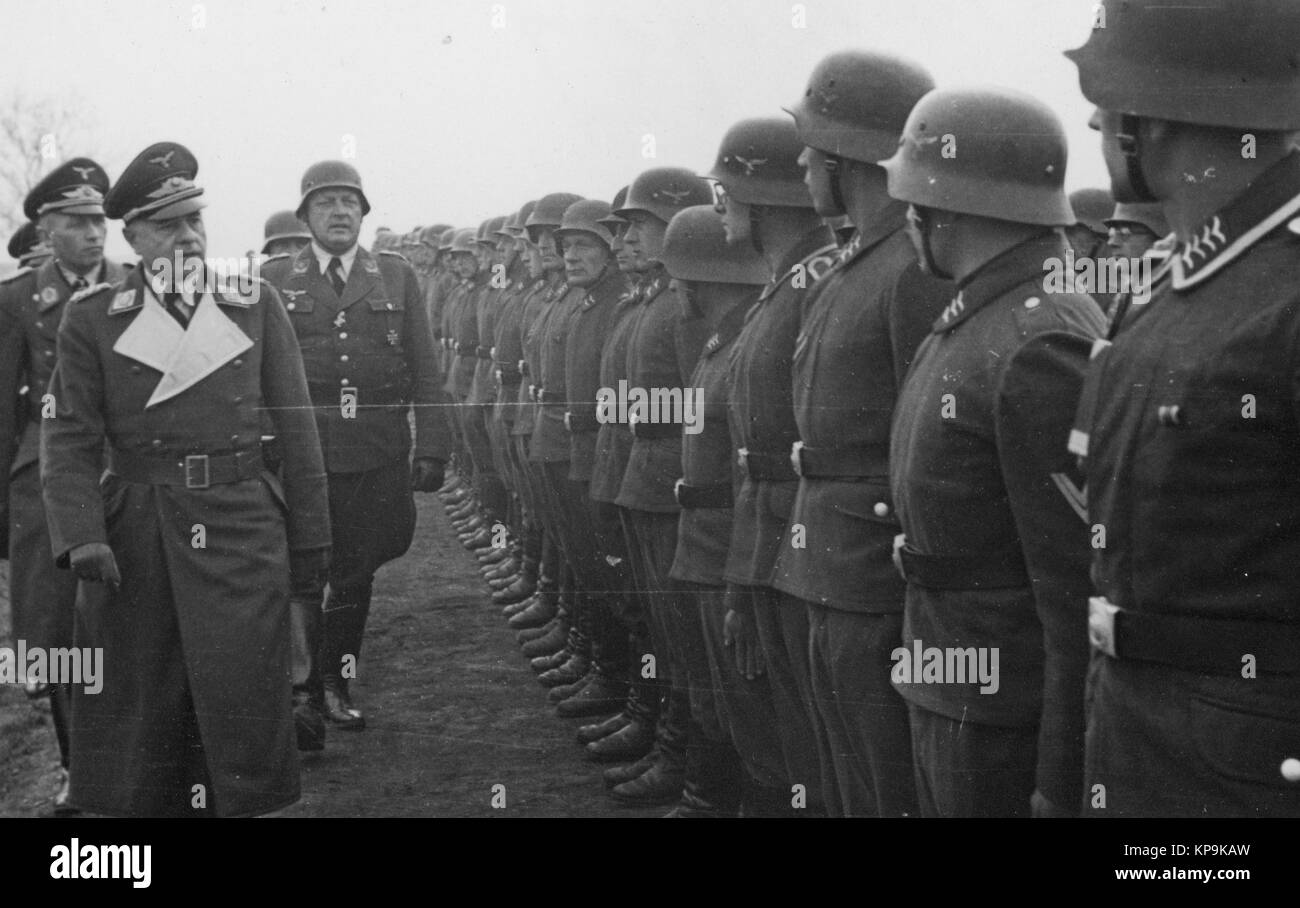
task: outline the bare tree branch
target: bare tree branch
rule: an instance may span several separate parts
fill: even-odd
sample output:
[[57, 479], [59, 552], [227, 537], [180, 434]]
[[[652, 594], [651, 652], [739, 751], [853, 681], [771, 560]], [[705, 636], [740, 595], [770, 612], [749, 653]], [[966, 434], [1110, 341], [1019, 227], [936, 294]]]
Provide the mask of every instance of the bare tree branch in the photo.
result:
[[0, 98], [0, 228], [6, 238], [23, 225], [22, 201], [34, 185], [55, 166], [70, 157], [96, 155], [91, 142], [97, 130], [86, 104], [77, 97], [54, 97], [32, 98], [18, 90]]

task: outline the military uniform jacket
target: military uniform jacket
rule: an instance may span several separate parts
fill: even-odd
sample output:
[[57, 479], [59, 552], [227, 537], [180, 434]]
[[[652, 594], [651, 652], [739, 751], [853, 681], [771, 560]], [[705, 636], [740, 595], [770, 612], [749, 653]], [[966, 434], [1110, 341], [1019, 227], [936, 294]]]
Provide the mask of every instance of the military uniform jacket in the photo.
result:
[[554, 272], [544, 276], [542, 288], [534, 294], [525, 305], [521, 321], [521, 328], [524, 369], [518, 395], [518, 417], [512, 431], [513, 435], [525, 435], [531, 439], [537, 423], [539, 408], [533, 393], [540, 384], [540, 361], [542, 337], [545, 329], [545, 319], [558, 299], [564, 284], [562, 272]]
[[470, 396], [471, 402], [485, 407], [495, 404], [499, 387], [496, 377], [495, 355], [493, 350], [497, 321], [502, 311], [517, 292], [522, 275], [523, 265], [517, 264], [498, 279], [495, 274], [489, 277], [483, 301], [479, 308], [477, 333], [479, 339], [478, 356]]
[[586, 290], [564, 283], [558, 291], [558, 299], [539, 320], [535, 329], [538, 333], [538, 405], [533, 436], [530, 445], [530, 459], [541, 462], [567, 462], [570, 457], [570, 439], [564, 421], [569, 406], [565, 373], [570, 320], [586, 296]]
[[[0, 502], [7, 501], [8, 477], [38, 460], [40, 427], [44, 401], [55, 363], [57, 332], [66, 303], [73, 293], [57, 263], [51, 258], [36, 269], [23, 271], [0, 284]], [[106, 261], [88, 283], [116, 283], [122, 280], [127, 271], [120, 265]]]
[[1204, 618], [1300, 623], [1300, 321], [1300, 154], [1293, 153], [1176, 247], [1150, 301], [1091, 362], [1087, 391], [1095, 410], [1091, 424], [1071, 439], [1074, 452], [1086, 455], [1091, 524], [1105, 528], [1105, 547], [1093, 550], [1093, 574], [1097, 591], [1125, 610]]
[[795, 546], [793, 536], [780, 549], [773, 585], [805, 600], [844, 610], [891, 613], [902, 611], [904, 586], [892, 562], [892, 541], [900, 530], [889, 491], [889, 437], [895, 401], [915, 351], [952, 294], [951, 285], [923, 275], [903, 226], [905, 206], [896, 203], [841, 250], [841, 262], [815, 288], [806, 301], [792, 368], [794, 407], [800, 442], [814, 451], [851, 451], [857, 472], [845, 479], [802, 476], [789, 522], [805, 528], [804, 546]]
[[723, 586], [733, 519], [732, 503], [740, 478], [728, 425], [729, 373], [729, 353], [741, 329], [746, 313], [752, 302], [751, 297], [726, 313], [706, 341], [689, 385], [702, 390], [703, 401], [697, 416], [702, 431], [682, 434], [682, 485], [705, 495], [721, 496], [708, 507], [683, 507], [679, 516], [677, 547], [670, 574], [674, 579], [715, 586]]
[[596, 414], [597, 397], [600, 386], [600, 363], [605, 342], [614, 324], [617, 306], [625, 285], [622, 274], [611, 260], [603, 276], [588, 289], [569, 321], [569, 335], [566, 343], [565, 382], [567, 397], [567, 418], [570, 435], [570, 480], [590, 481], [596, 454], [596, 441], [600, 426]]
[[529, 278], [525, 270], [519, 276], [504, 299], [495, 322], [491, 349], [493, 378], [497, 393], [492, 418], [503, 423], [508, 430], [517, 417], [519, 385], [523, 377], [518, 362], [523, 358], [521, 328], [523, 307], [539, 282]]
[[475, 372], [479, 361], [476, 353], [479, 344], [478, 325], [478, 310], [485, 296], [490, 289], [486, 283], [486, 276], [480, 272], [462, 284], [451, 305], [449, 336], [452, 340], [453, 355], [448, 370], [448, 389], [455, 404], [470, 402]]
[[[308, 245], [295, 256], [268, 262], [263, 275], [281, 292], [300, 346], [328, 472], [364, 472], [408, 459], [411, 451], [410, 410], [415, 409], [415, 456], [446, 460], [450, 446], [430, 325], [413, 270], [402, 256], [382, 252], [376, 257], [359, 247], [341, 298], [335, 294]], [[355, 395], [355, 411], [341, 405], [346, 392]]]
[[[545, 281], [540, 277], [521, 284], [518, 292], [504, 307], [498, 320], [494, 346], [494, 362], [499, 374], [500, 391], [495, 416], [505, 424], [512, 436], [525, 402], [521, 402], [521, 390], [526, 393], [527, 383], [520, 364], [524, 358], [523, 335], [525, 317], [531, 307], [534, 316], [537, 309], [535, 301], [545, 287]], [[526, 434], [531, 435], [531, 428]]]
[[[699, 317], [685, 318], [678, 298], [668, 290], [669, 277], [662, 266], [657, 266], [646, 288], [643, 311], [628, 341], [628, 388], [641, 390], [652, 396], [657, 392], [677, 390], [684, 392], [707, 337], [705, 320]], [[678, 412], [675, 423], [667, 424], [672, 434], [650, 438], [634, 430], [632, 445], [616, 504], [630, 509], [663, 513], [678, 512], [673, 489], [680, 475], [682, 442], [681, 416]], [[657, 419], [672, 417], [672, 413], [659, 413]]]
[[433, 275], [426, 285], [425, 295], [429, 318], [434, 333], [435, 341], [440, 343], [445, 336], [444, 315], [447, 299], [457, 283], [457, 278], [448, 271], [439, 271]]
[[1062, 440], [1067, 439], [1091, 345], [1104, 329], [1104, 317], [1090, 296], [1043, 293], [1044, 262], [1065, 256], [1065, 241], [1053, 231], [1014, 247], [984, 266], [962, 287], [921, 346], [897, 405], [891, 452], [892, 489], [906, 540], [903, 558], [909, 566], [902, 646], [998, 649], [1001, 676], [997, 692], [980, 694], [980, 683], [902, 683], [894, 686], [910, 702], [950, 718], [993, 725], [1039, 728], [1038, 787], [1056, 805], [1078, 804], [1082, 755], [1084, 673], [1087, 660], [1086, 598], [1089, 538], [1078, 474]]
[[[613, 504], [618, 497], [632, 445], [632, 437], [627, 425], [607, 418], [598, 429], [591, 477], [590, 494], [593, 500]], [[644, 310], [641, 304], [645, 284], [639, 280], [635, 285], [630, 285], [615, 306], [613, 327], [602, 348], [600, 364], [600, 387], [616, 390], [619, 386], [619, 381], [627, 379], [627, 355], [628, 343]]]
[[[730, 350], [730, 396], [728, 416], [734, 449], [765, 456], [788, 468], [790, 447], [799, 437], [793, 409], [791, 367], [804, 299], [834, 264], [837, 249], [830, 230], [820, 226], [801, 240], [778, 265], [775, 278], [766, 286], [747, 316], [739, 337]], [[797, 488], [797, 476], [789, 466], [785, 480], [752, 480], [746, 471], [737, 495], [725, 577], [729, 582], [747, 585], [770, 586], [780, 547], [785, 544], [787, 523]]]

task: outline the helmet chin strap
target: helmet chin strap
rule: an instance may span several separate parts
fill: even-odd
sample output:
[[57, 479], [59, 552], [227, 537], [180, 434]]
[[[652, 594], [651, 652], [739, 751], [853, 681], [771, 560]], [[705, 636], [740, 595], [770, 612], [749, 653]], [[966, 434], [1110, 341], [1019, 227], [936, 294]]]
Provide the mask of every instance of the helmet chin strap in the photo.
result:
[[748, 214], [749, 228], [749, 238], [751, 246], [754, 248], [758, 255], [762, 256], [764, 252], [763, 245], [759, 229], [760, 220], [758, 215], [760, 206], [750, 205]]
[[953, 274], [944, 271], [940, 268], [934, 255], [931, 240], [933, 223], [931, 219], [927, 213], [917, 226], [917, 231], [920, 241], [920, 266], [925, 273], [941, 280], [953, 281]]
[[1150, 203], [1159, 201], [1152, 193], [1142, 172], [1140, 156], [1139, 125], [1139, 117], [1126, 114], [1121, 116], [1117, 137], [1120, 149], [1125, 159], [1128, 186], [1137, 201]]
[[848, 210], [843, 193], [841, 178], [843, 166], [843, 159], [837, 156], [827, 155], [826, 168], [828, 173], [832, 200], [841, 214], [845, 214]]

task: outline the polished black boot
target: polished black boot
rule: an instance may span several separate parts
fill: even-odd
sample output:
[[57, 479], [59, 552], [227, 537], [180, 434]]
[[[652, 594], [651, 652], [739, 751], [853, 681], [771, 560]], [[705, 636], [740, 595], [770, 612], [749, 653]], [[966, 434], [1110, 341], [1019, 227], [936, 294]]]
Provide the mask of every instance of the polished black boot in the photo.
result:
[[291, 669], [293, 713], [298, 750], [310, 752], [323, 750], [326, 736], [323, 687], [317, 664], [317, 655], [320, 647], [321, 603], [318, 593], [311, 598], [295, 597], [290, 599]]
[[632, 717], [625, 711], [621, 711], [603, 720], [582, 726], [576, 732], [577, 742], [585, 748], [586, 745], [607, 737], [622, 730], [632, 721]]
[[[513, 630], [522, 631], [542, 627], [554, 617], [558, 609], [558, 598], [552, 591], [551, 595], [539, 594], [536, 602], [531, 606], [515, 615], [509, 620], [508, 625]], [[519, 642], [526, 642], [525, 638], [521, 637]]]
[[602, 776], [606, 788], [610, 789], [641, 776], [657, 763], [659, 759], [659, 752], [652, 747], [633, 762], [622, 765], [611, 767], [603, 771]]
[[610, 794], [616, 801], [627, 806], [654, 806], [672, 804], [679, 800], [685, 781], [686, 748], [689, 722], [689, 693], [678, 687], [670, 687], [658, 726], [655, 747], [660, 757], [647, 772], [637, 778], [614, 787]]
[[353, 673], [358, 666], [366, 622], [370, 605], [370, 589], [345, 591], [330, 591], [322, 610], [322, 638], [319, 665], [324, 691], [324, 714], [329, 721], [344, 730], [362, 730], [365, 726], [364, 716], [351, 702], [347, 679], [342, 674], [349, 665]]
[[567, 616], [558, 615], [555, 619], [546, 626], [545, 633], [521, 645], [521, 653], [527, 658], [531, 659], [541, 656], [548, 656], [565, 649], [569, 634], [569, 624]]
[[666, 818], [721, 818], [738, 816], [741, 800], [743, 773], [740, 761], [730, 742], [705, 740], [699, 725], [692, 720], [688, 735], [685, 779], [680, 800], [673, 810], [666, 814]]

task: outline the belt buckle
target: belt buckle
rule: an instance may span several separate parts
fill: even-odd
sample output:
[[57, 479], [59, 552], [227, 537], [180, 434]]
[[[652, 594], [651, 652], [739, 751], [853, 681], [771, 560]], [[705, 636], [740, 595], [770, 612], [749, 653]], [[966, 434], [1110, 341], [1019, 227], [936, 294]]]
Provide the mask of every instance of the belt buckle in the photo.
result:
[[676, 480], [674, 487], [674, 498], [680, 507], [682, 495], [681, 495], [683, 487], [685, 486], [684, 477]]
[[521, 375], [525, 374], [526, 366], [526, 360], [520, 359], [517, 363], [517, 368]]
[[1113, 658], [1117, 658], [1115, 624], [1120, 608], [1112, 604], [1104, 597], [1089, 597], [1088, 627], [1090, 644], [1097, 650]]
[[737, 461], [739, 466], [748, 474], [748, 459], [749, 453], [747, 447], [741, 447], [737, 449]]
[[790, 461], [792, 465], [794, 472], [801, 477], [803, 476], [802, 465], [802, 454], [805, 444], [801, 441], [797, 441], [792, 444], [790, 456]]
[[567, 431], [572, 432], [571, 421], [571, 411], [566, 411], [564, 414], [564, 425]]
[[[210, 488], [210, 460], [208, 454], [188, 455], [184, 458], [185, 481], [185, 488], [201, 490]], [[199, 482], [195, 480], [196, 469], [201, 467], [202, 478]]]

